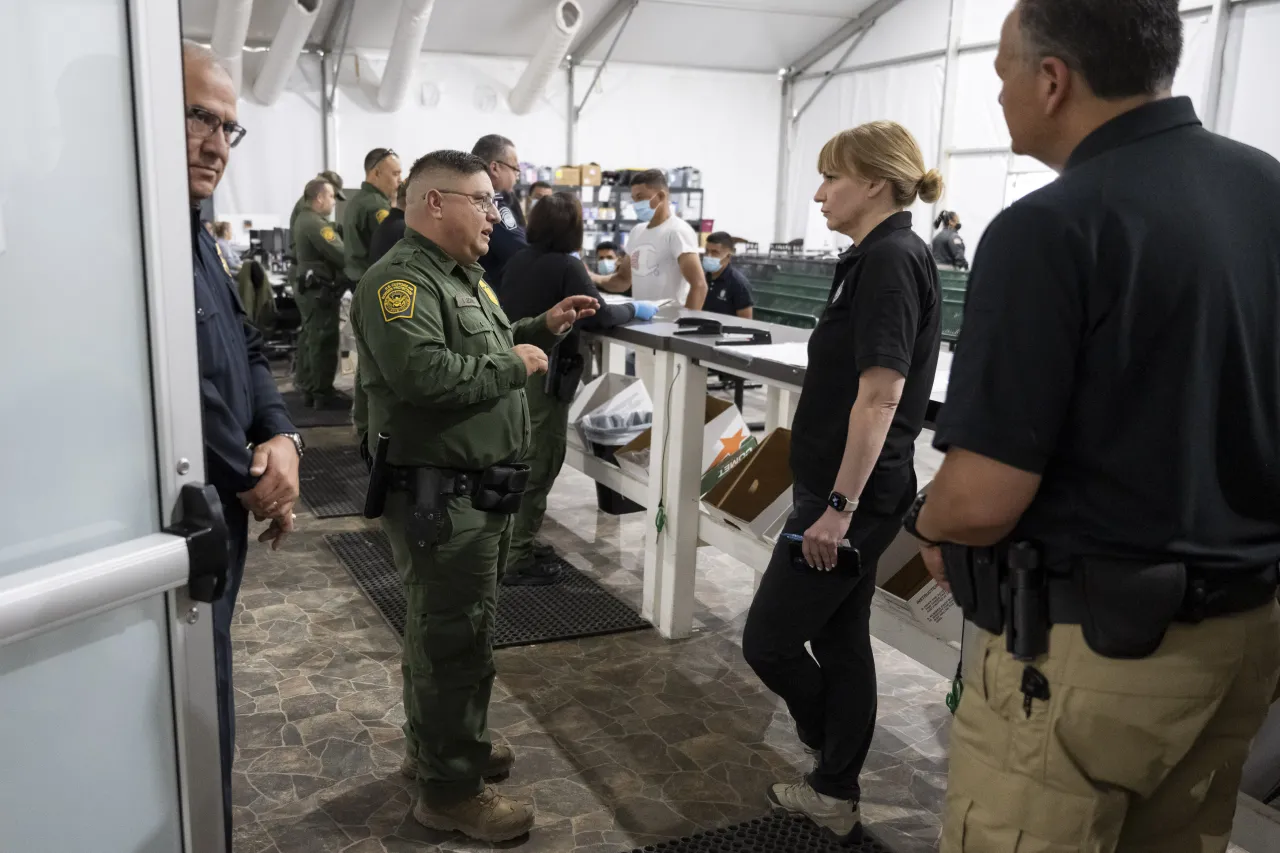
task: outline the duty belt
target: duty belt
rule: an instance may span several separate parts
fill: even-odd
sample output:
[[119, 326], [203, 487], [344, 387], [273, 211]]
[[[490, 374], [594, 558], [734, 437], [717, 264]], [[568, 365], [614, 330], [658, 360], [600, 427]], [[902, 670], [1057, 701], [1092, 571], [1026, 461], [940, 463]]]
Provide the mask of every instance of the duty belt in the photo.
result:
[[[1195, 624], [1204, 620], [1241, 613], [1261, 607], [1274, 600], [1280, 583], [1280, 564], [1273, 563], [1262, 566], [1236, 570], [1217, 570], [1188, 566], [1186, 590], [1180, 606], [1173, 616], [1173, 622]], [[1049, 621], [1053, 624], [1079, 625], [1087, 621], [1089, 613], [1083, 590], [1077, 577], [1051, 577], [1048, 582]]]

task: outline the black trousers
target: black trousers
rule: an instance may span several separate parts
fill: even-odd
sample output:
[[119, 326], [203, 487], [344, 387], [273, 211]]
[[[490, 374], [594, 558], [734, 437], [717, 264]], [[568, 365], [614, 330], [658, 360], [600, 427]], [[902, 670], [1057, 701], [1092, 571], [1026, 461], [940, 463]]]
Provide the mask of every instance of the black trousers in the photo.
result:
[[[779, 540], [749, 611], [743, 639], [743, 656], [765, 685], [785, 701], [803, 742], [822, 756], [807, 780], [817, 792], [834, 798], [860, 800], [859, 776], [873, 738], [877, 709], [877, 683], [869, 629], [870, 608], [876, 585], [876, 563], [900, 530], [901, 521], [914, 498], [914, 478], [898, 511], [891, 515], [854, 512], [847, 537], [862, 555], [862, 571], [856, 576], [792, 567], [789, 543]], [[783, 530], [802, 535], [826, 510], [826, 497], [796, 483], [793, 511]], [[809, 642], [813, 656], [804, 647]]]
[[229, 531], [228, 554], [229, 567], [227, 585], [222, 597], [212, 605], [216, 683], [217, 691], [222, 786], [223, 790], [224, 824], [228, 850], [232, 850], [232, 768], [235, 751], [235, 699], [232, 687], [232, 656], [231, 625], [238, 594], [243, 580], [248, 542], [248, 515], [241, 506], [224, 504], [224, 515]]

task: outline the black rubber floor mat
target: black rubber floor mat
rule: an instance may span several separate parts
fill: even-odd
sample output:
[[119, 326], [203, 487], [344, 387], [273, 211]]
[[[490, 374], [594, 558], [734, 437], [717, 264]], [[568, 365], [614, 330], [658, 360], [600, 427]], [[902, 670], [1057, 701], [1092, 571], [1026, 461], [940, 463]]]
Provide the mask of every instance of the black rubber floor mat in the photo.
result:
[[637, 849], [630, 853], [847, 853], [893, 853], [888, 848], [865, 832], [860, 843], [842, 845], [806, 818], [783, 812], [776, 812], [768, 816], [734, 826]]
[[[504, 587], [499, 584], [494, 643], [495, 648], [530, 645], [645, 629], [652, 627], [631, 608], [595, 581], [565, 561], [558, 560], [559, 583], [538, 587]], [[398, 572], [393, 562], [389, 541], [382, 531], [360, 531], [327, 535], [325, 539], [361, 589], [377, 608], [392, 629], [403, 637], [406, 615], [406, 604]]]
[[299, 429], [308, 428], [350, 426], [352, 417], [350, 408], [343, 410], [315, 410], [305, 406], [301, 392], [297, 391], [290, 391], [282, 394], [292, 422]]
[[300, 488], [303, 500], [318, 518], [332, 518], [359, 515], [363, 513], [369, 473], [356, 446], [309, 448], [301, 461]]

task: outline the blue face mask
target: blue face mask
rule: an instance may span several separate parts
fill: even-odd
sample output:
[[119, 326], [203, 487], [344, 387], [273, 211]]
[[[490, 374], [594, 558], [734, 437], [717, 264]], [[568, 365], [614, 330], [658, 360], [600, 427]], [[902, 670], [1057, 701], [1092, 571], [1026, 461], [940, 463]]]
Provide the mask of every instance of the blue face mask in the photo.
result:
[[635, 217], [640, 223], [648, 223], [653, 219], [656, 212], [650, 199], [643, 201], [634, 201], [633, 206]]
[[723, 260], [705, 254], [702, 258], [702, 265], [704, 270], [708, 273], [718, 273], [722, 268], [723, 264]]
[[611, 275], [615, 273], [617, 268], [617, 264], [616, 260], [610, 259], [603, 259], [598, 261], [598, 272], [602, 275]]

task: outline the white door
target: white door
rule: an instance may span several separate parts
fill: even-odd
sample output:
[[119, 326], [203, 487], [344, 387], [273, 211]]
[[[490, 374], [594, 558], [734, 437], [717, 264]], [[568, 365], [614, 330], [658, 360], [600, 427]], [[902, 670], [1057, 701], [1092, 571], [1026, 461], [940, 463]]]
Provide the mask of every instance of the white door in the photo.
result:
[[188, 581], [195, 554], [217, 555], [216, 533], [185, 537], [164, 532], [185, 517], [196, 534], [192, 510], [203, 472], [188, 216], [177, 0], [0, 0], [0, 290], [0, 828], [0, 850], [27, 853], [224, 853], [210, 609], [190, 598]]

